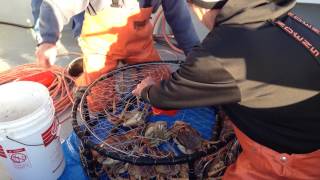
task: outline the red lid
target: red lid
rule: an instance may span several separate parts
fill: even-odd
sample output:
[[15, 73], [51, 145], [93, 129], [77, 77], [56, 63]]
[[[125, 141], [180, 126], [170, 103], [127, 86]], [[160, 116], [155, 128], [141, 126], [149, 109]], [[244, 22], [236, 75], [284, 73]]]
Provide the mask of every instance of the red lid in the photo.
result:
[[20, 78], [19, 81], [31, 81], [40, 83], [47, 87], [49, 87], [52, 83], [54, 81], [55, 77], [54, 73], [48, 70], [49, 71], [46, 71], [35, 74]]
[[153, 107], [152, 106], [152, 111], [154, 115], [162, 115], [175, 116], [177, 114], [178, 110], [164, 110]]

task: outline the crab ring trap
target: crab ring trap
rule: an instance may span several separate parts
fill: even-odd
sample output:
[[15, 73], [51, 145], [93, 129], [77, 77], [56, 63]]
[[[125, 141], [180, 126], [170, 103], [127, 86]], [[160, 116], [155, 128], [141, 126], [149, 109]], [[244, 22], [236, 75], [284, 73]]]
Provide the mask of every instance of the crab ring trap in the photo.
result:
[[[218, 132], [222, 132], [221, 121], [215, 121], [215, 108], [208, 107], [179, 110], [175, 116], [157, 115], [152, 114], [152, 106], [131, 94], [132, 90], [144, 79], [150, 76], [158, 82], [168, 78], [179, 66], [182, 61], [162, 61], [160, 62], [151, 62], [127, 66], [115, 70], [101, 77], [85, 89], [78, 91], [72, 113], [74, 130], [81, 142], [81, 161], [89, 177], [101, 177], [106, 176], [110, 179], [172, 179], [177, 178], [202, 179], [208, 176], [208, 165], [218, 164], [221, 160], [225, 162], [226, 157], [220, 158], [218, 162], [213, 161], [214, 158], [238, 146], [233, 134], [226, 135], [222, 138]], [[212, 176], [221, 176], [226, 166], [215, 167], [216, 172], [209, 171]]]

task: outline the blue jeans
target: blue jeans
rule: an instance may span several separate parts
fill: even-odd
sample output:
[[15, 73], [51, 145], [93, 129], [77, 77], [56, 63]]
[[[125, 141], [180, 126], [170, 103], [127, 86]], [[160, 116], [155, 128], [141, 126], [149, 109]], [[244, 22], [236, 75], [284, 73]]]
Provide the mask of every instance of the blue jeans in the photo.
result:
[[[73, 35], [74, 37], [78, 37], [81, 33], [82, 26], [84, 18], [84, 12], [78, 14], [74, 16], [73, 15], [72, 22], [72, 29]], [[32, 0], [31, 2], [32, 12], [35, 24], [34, 30], [38, 33], [39, 31], [39, 22], [38, 20], [40, 12], [40, 7], [42, 3], [43, 0]]]

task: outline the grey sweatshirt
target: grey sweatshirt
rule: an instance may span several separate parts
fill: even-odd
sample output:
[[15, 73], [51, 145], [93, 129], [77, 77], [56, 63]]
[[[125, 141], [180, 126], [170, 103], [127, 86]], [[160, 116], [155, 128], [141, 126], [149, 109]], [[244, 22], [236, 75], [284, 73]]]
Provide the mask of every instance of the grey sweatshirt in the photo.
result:
[[142, 91], [142, 97], [156, 107], [164, 109], [173, 109], [200, 106], [220, 105], [231, 118], [234, 124], [249, 137], [259, 143], [281, 153], [307, 153], [320, 149], [320, 93], [320, 65], [305, 46], [289, 35], [280, 28], [269, 21], [278, 18], [300, 34], [320, 50], [320, 36], [301, 24], [286, 15], [289, 10], [293, 8], [295, 0], [283, 0], [276, 4], [266, 0], [229, 0], [217, 18], [216, 26], [203, 41], [199, 47], [194, 48], [180, 68], [167, 80], [162, 81], [159, 85], [150, 86]]

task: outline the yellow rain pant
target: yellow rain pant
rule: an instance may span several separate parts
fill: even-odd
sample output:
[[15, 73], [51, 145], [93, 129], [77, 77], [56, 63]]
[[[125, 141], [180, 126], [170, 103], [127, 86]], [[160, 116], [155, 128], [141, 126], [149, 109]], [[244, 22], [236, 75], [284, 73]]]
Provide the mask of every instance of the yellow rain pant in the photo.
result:
[[152, 7], [148, 8], [134, 8], [108, 7], [103, 10], [99, 11], [97, 15], [93, 16], [86, 14], [82, 29], [82, 33], [79, 39], [79, 43], [84, 55], [84, 72], [77, 81], [77, 86], [87, 86], [100, 76], [116, 68], [120, 60], [121, 62], [128, 64], [132, 64], [144, 62], [157, 61], [161, 59], [153, 45], [152, 33], [153, 31], [153, 26], [149, 20], [152, 12]]

